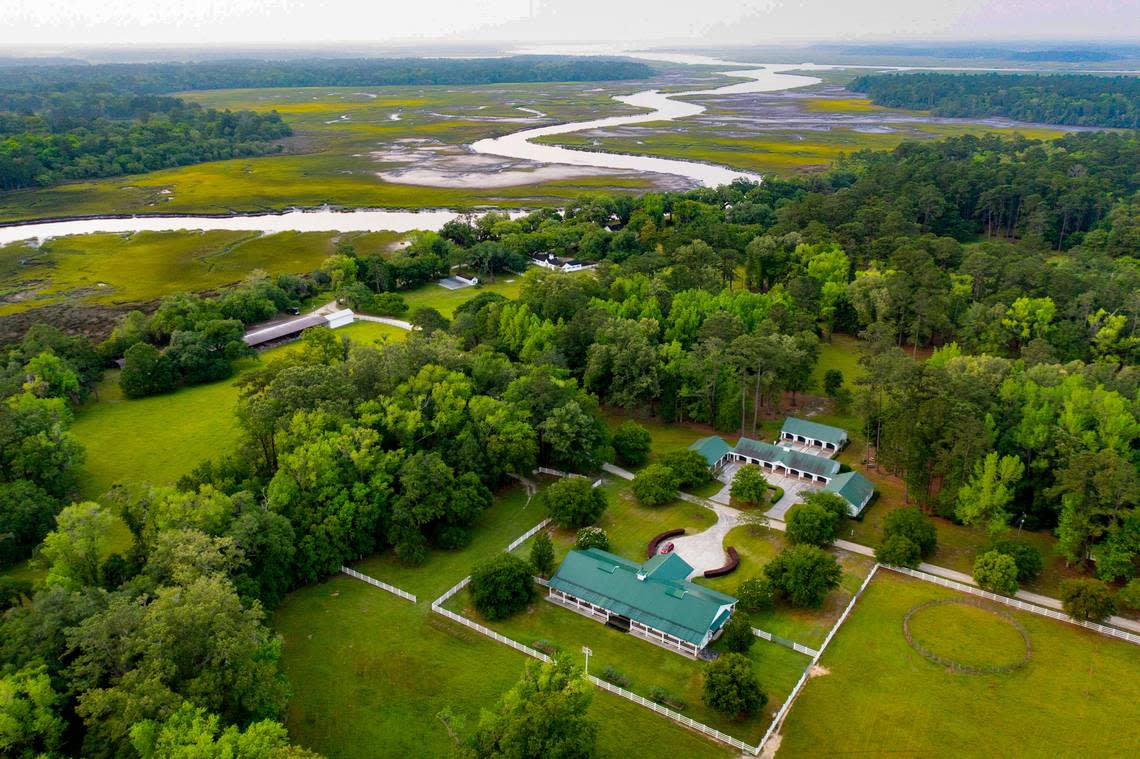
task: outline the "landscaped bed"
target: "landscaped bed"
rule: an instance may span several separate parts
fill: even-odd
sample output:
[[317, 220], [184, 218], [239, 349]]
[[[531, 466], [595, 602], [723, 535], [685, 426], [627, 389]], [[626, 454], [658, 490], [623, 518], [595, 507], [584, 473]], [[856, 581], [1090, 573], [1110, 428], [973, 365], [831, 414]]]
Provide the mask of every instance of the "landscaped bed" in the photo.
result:
[[[1140, 722], [1136, 718], [1136, 705], [1140, 699], [1140, 658], [1137, 647], [1070, 624], [1004, 608], [1027, 631], [1033, 654], [1025, 666], [1003, 675], [960, 674], [928, 660], [906, 642], [901, 624], [913, 607], [935, 599], [966, 597], [947, 589], [891, 572], [880, 571], [821, 659], [822, 673], [807, 684], [785, 722], [779, 756], [792, 757], [830, 753], [837, 755], [878, 755], [886, 745], [897, 755], [928, 757], [961, 756], [964, 748], [984, 746], [986, 755], [1029, 757], [1092, 756], [1132, 756], [1140, 742]], [[939, 624], [924, 630], [924, 644], [954, 656], [985, 662], [993, 658], [991, 632], [1008, 638], [1004, 628], [987, 626], [987, 633], [977, 638], [966, 618], [956, 614], [954, 624]], [[1012, 638], [1001, 644], [1017, 644]]]

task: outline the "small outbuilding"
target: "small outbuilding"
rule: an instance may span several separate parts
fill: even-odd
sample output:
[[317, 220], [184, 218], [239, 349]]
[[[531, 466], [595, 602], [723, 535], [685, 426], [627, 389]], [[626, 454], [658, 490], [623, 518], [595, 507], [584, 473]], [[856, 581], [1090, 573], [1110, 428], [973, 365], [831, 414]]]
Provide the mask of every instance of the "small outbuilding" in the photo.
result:
[[836, 475], [824, 486], [823, 491], [836, 493], [847, 502], [850, 516], [857, 519], [869, 503], [875, 492], [873, 484], [865, 477], [857, 472], [851, 471]]
[[656, 555], [641, 565], [597, 548], [585, 550], [571, 550], [549, 582], [547, 600], [684, 656], [694, 658], [718, 636], [736, 607], [737, 599], [686, 580], [694, 568], [674, 553]]
[[715, 471], [729, 461], [732, 449], [724, 439], [716, 435], [703, 438], [690, 445], [689, 449], [702, 455], [710, 469]]

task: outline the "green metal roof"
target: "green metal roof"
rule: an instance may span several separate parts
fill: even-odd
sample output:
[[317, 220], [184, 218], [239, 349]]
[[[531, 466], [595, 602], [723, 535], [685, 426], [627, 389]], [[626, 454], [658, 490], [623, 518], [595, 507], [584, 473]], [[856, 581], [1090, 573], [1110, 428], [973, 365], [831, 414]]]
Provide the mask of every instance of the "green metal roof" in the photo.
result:
[[674, 554], [654, 557], [644, 564], [640, 565], [595, 547], [583, 551], [571, 550], [549, 582], [549, 586], [699, 646], [708, 633], [722, 623], [723, 608], [737, 603], [735, 598], [676, 577], [677, 572], [684, 571], [683, 577], [692, 572], [692, 567]]
[[837, 461], [803, 452], [746, 438], [741, 438], [734, 449], [737, 453], [754, 458], [775, 463], [781, 463], [788, 467], [802, 472], [829, 477], [833, 476], [840, 470], [840, 465]]
[[836, 493], [848, 502], [852, 516], [858, 516], [874, 492], [874, 485], [862, 475], [853, 471], [837, 475], [826, 484], [823, 490]]
[[847, 432], [843, 429], [803, 419], [788, 416], [783, 423], [782, 432], [800, 435], [824, 442], [829, 442], [838, 446], [844, 444], [848, 439]]
[[689, 446], [689, 450], [695, 451], [699, 453], [703, 456], [710, 467], [716, 464], [725, 454], [729, 453], [732, 449], [727, 442], [718, 436], [709, 436], [696, 441]]

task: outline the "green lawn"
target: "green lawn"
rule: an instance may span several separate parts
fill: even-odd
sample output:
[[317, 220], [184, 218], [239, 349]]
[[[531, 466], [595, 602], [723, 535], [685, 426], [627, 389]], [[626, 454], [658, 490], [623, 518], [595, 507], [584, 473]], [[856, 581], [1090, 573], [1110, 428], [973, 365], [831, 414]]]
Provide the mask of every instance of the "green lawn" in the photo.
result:
[[858, 362], [858, 338], [843, 334], [833, 334], [830, 341], [821, 342], [819, 357], [812, 374], [811, 385], [818, 394], [823, 395], [823, 377], [828, 370], [836, 369], [842, 372], [847, 389], [852, 392], [856, 390], [855, 380], [862, 376], [863, 371]]
[[[370, 759], [374, 757], [435, 757], [448, 755], [455, 745], [437, 714], [446, 707], [463, 720], [462, 738], [470, 734], [477, 724], [480, 709], [493, 707], [499, 696], [519, 679], [526, 657], [475, 632], [430, 613], [427, 603], [414, 605], [361, 582], [340, 576], [292, 593], [275, 613], [272, 624], [284, 637], [283, 667], [294, 688], [286, 722], [293, 740], [332, 759]], [[637, 705], [595, 689], [591, 714], [599, 723], [599, 755], [605, 757], [672, 755], [687, 757], [730, 757], [734, 753]], [[440, 576], [433, 583], [447, 585], [460, 578]]]
[[409, 313], [417, 308], [424, 307], [434, 308], [447, 318], [451, 318], [456, 308], [471, 299], [484, 292], [495, 292], [511, 300], [517, 297], [521, 288], [521, 276], [509, 275], [499, 275], [495, 282], [473, 287], [454, 290], [449, 290], [435, 283], [430, 283], [413, 290], [399, 293], [409, 305]]
[[[648, 542], [658, 534], [673, 528], [684, 527], [691, 534], [705, 530], [715, 522], [715, 515], [704, 507], [684, 501], [679, 501], [656, 507], [647, 507], [640, 504], [634, 496], [627, 481], [607, 476], [603, 489], [610, 505], [597, 523], [609, 536], [611, 552], [631, 560], [641, 562], [645, 560]], [[567, 551], [573, 547], [576, 530], [553, 528], [551, 535], [554, 545], [556, 561], [560, 561]], [[529, 550], [531, 541], [527, 541], [516, 550], [519, 554], [525, 556]]]
[[618, 670], [631, 681], [627, 688], [647, 698], [655, 687], [663, 688], [686, 704], [683, 714], [752, 744], [758, 741], [809, 662], [808, 658], [776, 644], [757, 640], [748, 654], [756, 674], [770, 699], [763, 713], [743, 721], [730, 720], [705, 706], [701, 699], [704, 665], [635, 637], [609, 628], [599, 622], [548, 602], [540, 597], [524, 611], [506, 620], [493, 623], [483, 619], [470, 606], [468, 593], [461, 593], [449, 601], [448, 608], [484, 624], [514, 640], [529, 645], [539, 641], [547, 641], [578, 657], [582, 645], [591, 648], [590, 671], [599, 677], [608, 666]]
[[[881, 570], [821, 660], [822, 672], [807, 684], [785, 722], [778, 757], [853, 756], [959, 757], [965, 755], [1036, 757], [1133, 757], [1140, 742], [1140, 720], [1136, 720], [1136, 706], [1140, 701], [1140, 657], [1135, 646], [1072, 625], [1005, 608], [1027, 629], [1032, 645], [1032, 658], [1025, 667], [1007, 674], [981, 676], [952, 673], [926, 660], [908, 645], [902, 635], [902, 618], [910, 608], [931, 599], [956, 596], [953, 591]], [[959, 635], [961, 628], [953, 625], [941, 635]]]
[[[238, 398], [237, 378], [261, 364], [257, 358], [240, 361], [237, 377], [219, 382], [184, 388], [171, 393], [139, 399], [125, 400], [118, 386], [118, 370], [108, 371], [99, 387], [98, 399], [91, 402], [77, 414], [71, 430], [87, 451], [81, 478], [81, 493], [84, 498], [98, 500], [114, 483], [163, 485], [171, 484], [203, 460], [230, 451], [239, 439], [239, 428], [233, 412]], [[359, 322], [336, 330], [337, 334], [365, 344], [385, 339], [402, 339], [407, 333], [398, 328], [372, 322]], [[292, 350], [296, 344], [287, 344], [259, 354], [264, 361], [279, 352]]]

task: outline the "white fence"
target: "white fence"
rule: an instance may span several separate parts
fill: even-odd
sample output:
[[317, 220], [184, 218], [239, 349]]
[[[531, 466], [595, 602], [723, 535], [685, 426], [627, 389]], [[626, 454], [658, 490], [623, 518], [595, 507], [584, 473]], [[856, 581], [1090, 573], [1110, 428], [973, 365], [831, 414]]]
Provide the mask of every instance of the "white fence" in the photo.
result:
[[[588, 479], [585, 475], [558, 470], [546, 467], [539, 467], [533, 471], [538, 474], [543, 474], [556, 477], [565, 478]], [[591, 488], [597, 488], [603, 484], [603, 478], [598, 478], [591, 483]]]
[[546, 662], [550, 662], [550, 657], [539, 651], [517, 642], [460, 615], [443, 608], [433, 603], [432, 611], [441, 615], [448, 619], [472, 629], [496, 641], [532, 657]]
[[602, 469], [606, 472], [612, 474], [623, 479], [630, 480], [634, 479], [634, 475], [633, 473], [609, 463], [602, 463]]
[[752, 753], [758, 755], [772, 735], [779, 729], [790, 708], [811, 675], [812, 668], [816, 665], [834, 636], [847, 618], [856, 603], [879, 569], [880, 565], [876, 563], [835, 624], [829, 632], [820, 648], [814, 655], [811, 661], [778, 711], [768, 729]]
[[1140, 646], [1140, 635], [1097, 623], [1073, 619], [1062, 612], [1026, 602], [1016, 598], [1004, 596], [980, 589], [974, 586], [908, 568], [889, 565], [882, 565], [890, 570], [922, 580], [1019, 609], [1042, 616], [1084, 627], [1091, 630], [1135, 644]]
[[505, 549], [508, 553], [513, 551], [519, 546], [531, 537], [547, 527], [551, 523], [551, 519], [547, 518], [516, 539]]
[[590, 674], [589, 679], [594, 685], [619, 696], [650, 709], [659, 714], [742, 751], [754, 754], [758, 754], [758, 748], [697, 721], [627, 690], [621, 688], [594, 676]]
[[455, 585], [434, 601], [432, 603], [433, 608], [441, 606], [445, 603], [452, 597], [464, 589], [469, 583], [471, 578], [468, 576], [462, 579]]
[[384, 582], [358, 572], [346, 566], [341, 566], [340, 571], [349, 576], [384, 590], [397, 596], [415, 603], [417, 602], [417, 596]]
[[791, 640], [776, 636], [771, 633], [761, 629], [753, 627], [751, 630], [753, 635], [762, 639], [791, 649], [799, 653], [812, 657], [817, 656], [819, 652], [815, 650]]

